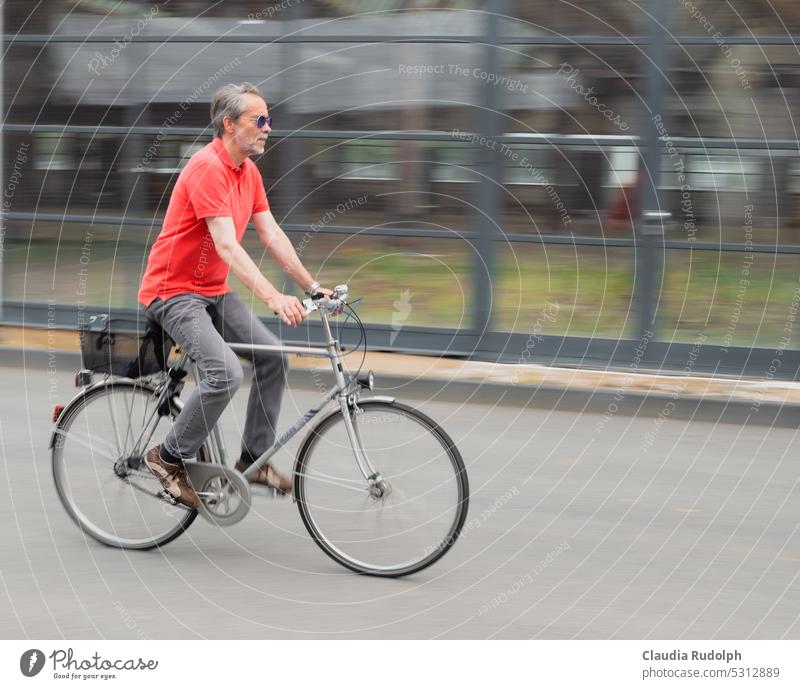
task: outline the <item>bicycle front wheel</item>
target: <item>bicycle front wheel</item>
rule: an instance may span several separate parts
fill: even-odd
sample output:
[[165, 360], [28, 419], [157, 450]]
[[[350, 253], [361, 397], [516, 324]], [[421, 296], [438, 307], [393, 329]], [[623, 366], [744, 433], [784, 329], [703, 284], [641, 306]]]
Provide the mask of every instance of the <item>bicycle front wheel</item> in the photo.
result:
[[[144, 453], [155, 444], [162, 442], [178, 410], [171, 407], [169, 415], [160, 416], [153, 388], [144, 382], [125, 379], [110, 379], [102, 384], [89, 388], [63, 411], [57, 423], [52, 444], [52, 470], [58, 495], [70, 516], [85, 533], [108, 546], [131, 549], [148, 549], [166, 544], [184, 532], [196, 517], [197, 511], [173, 504], [160, 497], [161, 485], [144, 464]], [[197, 460], [204, 461], [202, 449]]]
[[332, 558], [344, 566], [359, 573], [390, 577], [407, 575], [430, 566], [445, 554], [455, 542], [466, 519], [469, 495], [467, 476], [463, 461], [454, 443], [436, 423], [420, 412], [397, 402], [362, 401], [350, 416], [359, 442], [375, 476], [366, 480], [358, 467], [341, 410], [327, 417], [311, 431], [300, 450], [295, 467], [295, 495], [303, 522], [317, 544]]

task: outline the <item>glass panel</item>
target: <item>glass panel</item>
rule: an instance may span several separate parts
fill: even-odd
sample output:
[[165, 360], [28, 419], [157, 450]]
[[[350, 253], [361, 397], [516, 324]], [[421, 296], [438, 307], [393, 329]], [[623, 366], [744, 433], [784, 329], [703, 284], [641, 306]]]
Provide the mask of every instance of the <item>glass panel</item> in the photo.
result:
[[31, 303], [56, 303], [76, 306], [80, 309], [89, 305], [136, 308], [136, 297], [146, 259], [146, 228], [40, 222], [28, 223], [9, 221], [5, 246], [4, 269], [4, 300]]
[[[450, 231], [458, 235], [470, 229], [471, 204], [475, 201], [478, 176], [474, 169], [474, 151], [468, 146], [454, 141], [432, 142], [377, 140], [300, 139], [292, 141], [272, 138], [267, 153], [256, 160], [263, 177], [273, 211], [281, 223], [299, 223], [317, 226], [398, 226]], [[193, 153], [210, 141], [207, 135], [201, 138], [159, 135], [120, 135], [36, 132], [33, 137], [15, 134], [6, 136], [6, 176], [17, 167], [15, 193], [7, 210], [55, 213], [122, 215], [151, 219], [163, 217], [178, 175]], [[10, 153], [21, 150], [20, 163]], [[286, 155], [291, 142], [293, 156]]]
[[[46, 91], [45, 122], [66, 121], [72, 124], [96, 123], [107, 109], [116, 113], [120, 124], [130, 126], [150, 123], [160, 126], [206, 126], [208, 122], [208, 105], [214, 92], [226, 83], [248, 81], [258, 84], [273, 98], [281, 96], [274, 93], [274, 81], [264, 80], [264, 64], [277, 65], [280, 61], [280, 45], [255, 43], [213, 44], [188, 42], [158, 43], [137, 42], [122, 44], [111, 42], [107, 43], [52, 43], [47, 47], [49, 60], [60, 67], [45, 76]], [[177, 27], [163, 27], [166, 33], [173, 33]], [[203, 113], [202, 117], [195, 116], [194, 112]]]
[[[34, 163], [34, 169], [42, 171], [75, 171], [77, 164], [71, 144], [73, 138], [57, 132], [34, 132], [36, 156]], [[90, 167], [98, 163], [94, 158], [83, 162], [86, 166]]]
[[32, 140], [28, 134], [15, 134], [4, 134], [3, 141], [4, 158], [2, 162], [4, 187], [2, 203], [2, 211], [9, 212], [28, 210], [35, 203], [35, 196], [32, 192], [31, 178], [35, 177], [37, 173], [34, 168]]
[[719, 2], [719, 0], [681, 0], [676, 3], [676, 11], [674, 18], [677, 33], [681, 34], [713, 36], [720, 33], [716, 40], [724, 41], [727, 36], [749, 36], [751, 32], [756, 35], [780, 35], [784, 36], [797, 33], [800, 28], [800, 14], [795, 0], [736, 0], [736, 2]]
[[[632, 236], [630, 217], [639, 157], [630, 139], [636, 135], [641, 105], [638, 89], [642, 84], [637, 67], [638, 51], [628, 47], [563, 48], [532, 47], [502, 52], [502, 75], [507, 81], [496, 79], [496, 96], [506, 109], [500, 123], [506, 135], [513, 134], [512, 142], [500, 147], [504, 186], [504, 227], [507, 231], [548, 234], [567, 233], [595, 236]], [[536, 144], [542, 133], [565, 135], [576, 143], [558, 144]], [[619, 144], [595, 142], [597, 136], [619, 138]]]
[[725, 44], [721, 46], [686, 46], [673, 51], [674, 66], [669, 75], [670, 85], [667, 94], [667, 113], [665, 125], [672, 136], [736, 138], [740, 140], [793, 139], [796, 135], [794, 123], [799, 114], [797, 96], [800, 83], [800, 57], [794, 47], [777, 45], [731, 46]]
[[[789, 46], [733, 46], [723, 43], [702, 47], [688, 46], [673, 51], [674, 64], [666, 94], [666, 114], [658, 124], [658, 133], [665, 141], [662, 202], [675, 218], [681, 218], [671, 233], [676, 237], [692, 235], [680, 229], [688, 222], [696, 228], [695, 238], [703, 241], [783, 243], [795, 243], [799, 240], [800, 212], [797, 207], [798, 171], [794, 121], [799, 114], [796, 109], [800, 60], [794, 48]], [[746, 206], [751, 206], [752, 218], [747, 233], [742, 228]], [[702, 146], [681, 146], [680, 137], [692, 138]], [[731, 140], [728, 149], [714, 143], [714, 138]]]
[[230, 0], [210, 3], [205, 0], [156, 0], [140, 2], [136, 0], [47, 0], [48, 12], [32, 11], [30, 0], [5, 0], [7, 32], [44, 33], [63, 23], [65, 18], [82, 21], [88, 33], [93, 29], [111, 32], [125, 21], [150, 18], [151, 24], [166, 23], [173, 20], [184, 26], [191, 16], [197, 24], [218, 29], [240, 26], [250, 31], [270, 31], [272, 25], [303, 17], [303, 25], [326, 34], [340, 34], [355, 33], [373, 35], [381, 33], [404, 35], [443, 33], [469, 33], [463, 25], [470, 21], [480, 22], [483, 14], [469, 10], [480, 10], [484, 4], [479, 0], [384, 0], [378, 2], [363, 0]]
[[[6, 33], [46, 33], [71, 22], [78, 24], [85, 35], [100, 32], [121, 38], [142, 20], [148, 24], [139, 30], [170, 34], [174, 29], [171, 22], [187, 30], [219, 35], [235, 30], [264, 33], [284, 30], [283, 23], [293, 20], [308, 34], [468, 35], [480, 33], [485, 21], [485, 3], [478, 0], [383, 0], [378, 3], [365, 0], [227, 0], [223, 3], [209, 3], [204, 0], [181, 0], [142, 2], [127, 0], [47, 0], [48, 12], [37, 11], [28, 0], [5, 0]], [[501, 25], [504, 35], [589, 35], [640, 34], [646, 18], [638, 7], [627, 0], [587, 0], [577, 3], [566, 0], [513, 0]], [[736, 4], [714, 0], [682, 0], [677, 3], [673, 18], [675, 34], [712, 35], [718, 32], [723, 35], [784, 35], [797, 33], [800, 19], [795, 0], [737, 0]]]
[[[372, 44], [306, 43], [287, 45], [281, 74], [263, 83], [273, 101], [281, 101], [295, 129], [437, 131], [447, 128], [472, 129], [481, 81], [472, 74], [485, 57], [485, 47], [472, 44]], [[256, 55], [258, 61], [263, 62], [260, 50]]]
[[[390, 324], [398, 327], [405, 325], [465, 328], [469, 326], [471, 287], [471, 253], [464, 241], [381, 237], [346, 234], [293, 234], [292, 239], [304, 264], [325, 285], [348, 283], [351, 298], [364, 298], [358, 307], [358, 315], [364, 322]], [[299, 290], [276, 265], [260, 244], [255, 233], [248, 233], [243, 244], [267, 277], [288, 293], [297, 294]], [[252, 294], [233, 277], [231, 283], [260, 317], [270, 315], [266, 306], [253, 302]]]
[[577, 3], [566, 0], [512, 0], [507, 14], [515, 18], [501, 20], [502, 35], [507, 36], [521, 35], [525, 36], [596, 35], [630, 35], [639, 33], [644, 16], [642, 10], [628, 0], [587, 0]]
[[541, 234], [573, 234], [581, 236], [632, 237], [631, 213], [634, 206], [634, 187], [637, 177], [638, 154], [632, 146], [567, 145], [563, 146], [510, 144], [503, 148], [503, 230], [508, 233]]
[[[27, 143], [31, 161], [24, 173], [19, 193], [14, 200], [13, 210], [51, 213], [152, 215], [152, 211], [166, 207], [165, 175], [178, 169], [183, 149], [180, 142], [167, 137], [153, 149], [155, 155], [150, 159], [148, 152], [156, 137], [113, 135], [109, 134], [35, 131], [32, 135], [16, 134], [5, 136], [6, 151]], [[10, 163], [7, 159], [6, 168], [8, 174]]]
[[[357, 313], [366, 322], [391, 324], [467, 328], [469, 319], [471, 254], [464, 241], [392, 238], [344, 234], [340, 235], [292, 233], [291, 237], [305, 265], [326, 285], [349, 283], [352, 298], [364, 297]], [[137, 308], [136, 298], [149, 252], [158, 230], [132, 226], [119, 227], [70, 223], [26, 222], [9, 221], [4, 250], [4, 299], [9, 302], [46, 303], [52, 301], [68, 305]], [[242, 245], [271, 281], [289, 293], [300, 295], [299, 288], [289, 281], [260, 243], [254, 232], [248, 232]], [[252, 294], [231, 276], [231, 284], [250, 304], [253, 300]], [[253, 310], [260, 316], [272, 316], [265, 304], [252, 303]]]
[[56, 24], [69, 10], [74, 9], [75, 0], [50, 0], [47, 4], [47, 12], [41, 11], [41, 7], [31, 3], [30, 0], [4, 0], [2, 10], [4, 14], [4, 33], [8, 34], [25, 33], [48, 33], [53, 25], [54, 18]]
[[267, 86], [257, 61], [249, 58], [259, 46], [252, 44], [215, 45], [210, 47], [188, 43], [157, 44], [135, 43], [127, 45], [113, 61], [114, 42], [78, 44], [55, 42], [44, 47], [13, 46], [8, 49], [8, 61], [15, 69], [7, 69], [4, 85], [4, 104], [8, 111], [8, 120], [14, 123], [129, 126], [152, 125], [166, 129], [177, 127], [207, 127], [209, 118], [208, 109], [213, 92], [225, 83], [249, 80], [262, 85], [269, 97], [274, 81]]
[[605, 135], [628, 137], [635, 135], [641, 109], [641, 54], [632, 46], [551, 47], [525, 46], [500, 51], [500, 77], [485, 79], [492, 85], [507, 114], [502, 124], [506, 131], [525, 133], [555, 132], [560, 134]]
[[632, 295], [634, 254], [632, 249], [618, 248], [513, 243], [504, 246], [498, 253], [498, 270], [494, 300], [497, 330], [524, 333], [536, 332], [543, 335], [586, 336], [608, 338], [631, 337], [637, 328]]
[[798, 260], [796, 255], [774, 255], [763, 253], [668, 250], [659, 320], [659, 339], [666, 341], [694, 342], [700, 333], [707, 335], [709, 344], [720, 344], [725, 347], [736, 346], [773, 348], [783, 343], [783, 349], [798, 347], [798, 333], [793, 325], [797, 308]]
[[[448, 230], [459, 234], [469, 229], [470, 203], [474, 203], [478, 176], [471, 167], [475, 157], [468, 146], [449, 141], [424, 142], [409, 140], [385, 140], [371, 139], [356, 141], [329, 139], [307, 139], [292, 141], [296, 163], [292, 166], [290, 157], [281, 158], [284, 143], [279, 143], [258, 162], [268, 186], [268, 194], [277, 216], [284, 217], [285, 212], [292, 211], [291, 221], [324, 227], [330, 225], [359, 226], [414, 226], [429, 230]], [[297, 194], [292, 209], [285, 205], [291, 194]], [[296, 168], [290, 182], [283, 173], [292, 167]]]
[[[378, 2], [367, 0], [307, 0], [303, 2], [296, 0], [301, 4], [296, 13], [305, 18], [297, 24], [301, 27], [301, 35], [388, 35], [403, 36], [426, 35], [481, 35], [485, 24], [485, 13], [481, 11], [486, 5], [482, 0], [382, 0]], [[270, 14], [269, 1], [261, 11], [262, 15]]]
[[247, 81], [257, 84], [270, 104], [276, 130], [325, 129], [381, 129], [411, 131], [453, 129], [472, 130], [482, 77], [479, 69], [486, 48], [469, 44], [365, 44], [318, 43], [300, 44], [252, 43], [214, 44], [175, 43], [163, 44], [130, 43], [112, 61], [113, 42], [88, 44], [52, 43], [45, 48], [13, 47], [9, 55], [16, 67], [6, 81], [4, 91], [10, 122], [130, 126], [148, 124], [163, 128], [208, 126], [208, 105], [214, 92], [225, 83]]
[[662, 184], [661, 201], [664, 209], [672, 213], [673, 221], [669, 226], [668, 237], [679, 240], [749, 244], [795, 244], [800, 242], [800, 211], [797, 198], [800, 193], [800, 167], [796, 151], [784, 150], [689, 148], [676, 145], [671, 154], [665, 154], [662, 163]]

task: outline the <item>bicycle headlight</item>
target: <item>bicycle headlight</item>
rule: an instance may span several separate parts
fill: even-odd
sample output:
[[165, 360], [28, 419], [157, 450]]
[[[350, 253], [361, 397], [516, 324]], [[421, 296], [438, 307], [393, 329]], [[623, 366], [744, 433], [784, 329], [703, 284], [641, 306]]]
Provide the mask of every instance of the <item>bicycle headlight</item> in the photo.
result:
[[374, 391], [374, 375], [371, 370], [364, 374], [359, 375], [357, 380], [359, 385], [363, 388], [368, 389], [371, 391]]

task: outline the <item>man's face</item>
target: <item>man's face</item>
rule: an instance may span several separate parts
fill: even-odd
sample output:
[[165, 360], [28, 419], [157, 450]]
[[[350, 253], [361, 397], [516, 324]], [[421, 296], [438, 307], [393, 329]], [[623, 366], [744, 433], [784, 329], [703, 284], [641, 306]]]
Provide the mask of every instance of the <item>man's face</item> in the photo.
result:
[[264, 100], [253, 94], [245, 94], [247, 109], [234, 123], [234, 141], [244, 156], [250, 156], [264, 154], [268, 134], [271, 130], [270, 126], [266, 125], [260, 130], [256, 122], [259, 116], [268, 116], [268, 109]]

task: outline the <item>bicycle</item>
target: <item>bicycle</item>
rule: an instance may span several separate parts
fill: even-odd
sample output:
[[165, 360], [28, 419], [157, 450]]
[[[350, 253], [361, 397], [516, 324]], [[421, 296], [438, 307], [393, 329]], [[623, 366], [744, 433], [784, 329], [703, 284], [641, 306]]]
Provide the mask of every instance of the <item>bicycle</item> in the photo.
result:
[[[293, 497], [304, 525], [317, 545], [336, 562], [357, 573], [394, 578], [420, 571], [440, 559], [455, 543], [467, 517], [469, 498], [468, 478], [461, 455], [451, 438], [428, 416], [387, 396], [361, 396], [374, 388], [373, 372], [349, 374], [343, 367], [343, 349], [332, 333], [329, 318], [347, 309], [359, 325], [366, 353], [366, 332], [347, 299], [347, 286], [337, 286], [332, 299], [319, 295], [304, 301], [307, 313], [318, 312], [326, 342], [324, 347], [230, 344], [236, 353], [255, 350], [329, 358], [336, 384], [311, 407], [243, 474], [228, 467], [227, 454], [219, 427], [215, 425], [194, 461], [186, 462], [187, 472], [204, 505], [197, 511], [178, 505], [143, 464], [146, 450], [165, 436], [169, 423], [184, 407], [180, 397], [188, 372], [199, 382], [200, 369], [185, 351], [176, 350], [177, 363], [169, 366], [165, 358], [154, 374], [119, 376], [107, 367], [104, 379], [93, 383], [89, 370], [80, 371], [75, 382], [83, 388], [65, 407], [56, 409], [51, 440], [53, 475], [58, 495], [71, 518], [87, 535], [111, 547], [142, 550], [164, 546], [185, 532], [199, 514], [219, 526], [229, 526], [246, 517], [253, 499], [247, 479], [332, 402], [339, 403], [313, 426], [301, 444], [293, 467]], [[98, 347], [118, 345], [120, 336], [111, 332], [100, 338]]]

